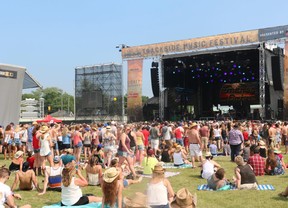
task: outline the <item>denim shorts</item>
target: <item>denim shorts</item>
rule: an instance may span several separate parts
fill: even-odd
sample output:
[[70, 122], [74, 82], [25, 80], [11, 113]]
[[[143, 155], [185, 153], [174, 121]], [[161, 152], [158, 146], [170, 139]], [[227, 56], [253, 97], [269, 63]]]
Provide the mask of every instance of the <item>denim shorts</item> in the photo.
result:
[[144, 145], [137, 145], [138, 150], [142, 151], [143, 149], [144, 151]]
[[125, 151], [118, 150], [117, 152], [119, 156], [126, 157], [128, 157], [128, 152], [123, 152]]

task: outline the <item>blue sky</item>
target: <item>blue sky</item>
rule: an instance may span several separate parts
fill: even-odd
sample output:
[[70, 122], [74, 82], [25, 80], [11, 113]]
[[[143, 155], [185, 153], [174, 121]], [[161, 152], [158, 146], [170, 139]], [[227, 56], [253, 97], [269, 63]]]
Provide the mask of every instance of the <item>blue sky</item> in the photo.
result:
[[[1, 11], [0, 18], [1, 33], [0, 38], [0, 63], [24, 66], [32, 76], [42, 84], [44, 88], [49, 87], [57, 87], [74, 96], [75, 67], [79, 66], [100, 64], [113, 62], [122, 64], [121, 55], [115, 47], [119, 44], [125, 44], [131, 46], [193, 38], [248, 30], [288, 24], [288, 0], [244, 0], [240, 1], [224, 0], [204, 0], [200, 1], [192, 0], [147, 0], [143, 1], [129, 0], [102, 1], [94, 0], [45, 0], [28, 0], [8, 1], [0, 0]], [[143, 86], [143, 95], [152, 97], [150, 78], [150, 67], [152, 60], [148, 59], [144, 61]], [[127, 71], [125, 62], [123, 71]]]

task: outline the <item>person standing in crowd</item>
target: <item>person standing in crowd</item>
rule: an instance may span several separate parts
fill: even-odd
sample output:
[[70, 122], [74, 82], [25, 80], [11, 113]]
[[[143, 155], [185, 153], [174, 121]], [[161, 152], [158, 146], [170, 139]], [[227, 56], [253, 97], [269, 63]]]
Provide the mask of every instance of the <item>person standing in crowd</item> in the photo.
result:
[[53, 161], [53, 156], [51, 151], [51, 147], [53, 146], [50, 135], [49, 134], [49, 128], [46, 126], [42, 126], [39, 131], [42, 134], [39, 134], [40, 146], [40, 153], [42, 164], [42, 170], [45, 170], [45, 159], [47, 159], [50, 165], [50, 167], [52, 167], [54, 166]]
[[115, 146], [116, 143], [116, 139], [115, 135], [111, 132], [111, 128], [110, 126], [106, 126], [106, 130], [104, 134], [102, 136], [102, 143], [104, 147], [104, 164], [107, 166], [105, 167], [109, 167], [112, 159], [113, 159]]
[[41, 171], [42, 159], [40, 155], [40, 146], [39, 135], [37, 134], [41, 134], [38, 132], [40, 128], [40, 125], [36, 124], [34, 124], [32, 130], [32, 135], [31, 133], [32, 139], [32, 145], [34, 153], [34, 156], [35, 160], [33, 166], [34, 171], [37, 176], [40, 175], [41, 175]]
[[75, 130], [72, 135], [74, 150], [74, 154], [76, 159], [76, 163], [79, 163], [80, 161], [81, 153], [83, 144], [82, 142], [83, 140], [82, 135], [79, 130], [80, 130], [80, 126], [78, 125], [76, 125]]
[[97, 147], [100, 143], [99, 138], [99, 134], [97, 126], [92, 126], [91, 131], [93, 132], [91, 133], [92, 141], [91, 140], [92, 149], [98, 148]]
[[152, 123], [152, 127], [149, 132], [150, 132], [150, 136], [151, 140], [150, 139], [151, 146], [155, 153], [156, 155], [159, 147], [159, 142], [160, 138], [159, 138], [161, 135], [159, 128], [159, 124], [158, 123], [154, 123], [153, 125]]
[[171, 127], [170, 127], [168, 122], [166, 121], [165, 120], [164, 125], [162, 128], [162, 135], [164, 140], [166, 141], [170, 141], [171, 139], [171, 135], [172, 131]]
[[231, 150], [231, 161], [234, 162], [235, 156], [239, 155], [240, 154], [241, 146], [244, 141], [244, 138], [242, 133], [239, 129], [238, 130], [239, 126], [236, 122], [233, 127], [229, 132], [228, 137]]
[[268, 130], [269, 137], [268, 142], [270, 148], [275, 148], [276, 146], [276, 135], [277, 131], [275, 127], [272, 123], [269, 123], [268, 126], [269, 127]]
[[158, 207], [165, 208], [169, 208], [170, 201], [171, 203], [172, 201], [174, 196], [174, 192], [172, 187], [168, 179], [165, 178], [165, 169], [160, 165], [162, 164], [156, 164], [153, 169], [152, 178], [149, 183], [148, 185], [147, 192], [147, 197], [148, 205], [152, 208], [160, 208]]
[[26, 147], [28, 139], [28, 132], [27, 127], [28, 129], [28, 124], [24, 124], [23, 126], [22, 124], [21, 136], [22, 134], [21, 139], [21, 149], [24, 153], [25, 155], [26, 153]]
[[145, 139], [144, 144], [145, 148], [147, 149], [149, 144], [149, 140], [148, 139], [150, 135], [149, 128], [148, 126], [143, 126], [142, 128], [142, 132], [144, 136]]
[[4, 137], [4, 132], [3, 127], [4, 126], [0, 125], [0, 153], [3, 153], [3, 149]]
[[129, 132], [131, 131], [131, 127], [130, 125], [126, 125], [121, 133], [118, 150], [119, 161], [119, 165], [122, 165], [124, 161], [127, 161], [129, 169], [133, 175], [134, 179], [136, 179], [136, 173], [134, 169], [133, 162], [134, 153], [130, 148], [130, 139], [128, 136]]
[[71, 148], [71, 135], [68, 128], [65, 126], [62, 128], [61, 136], [62, 134], [62, 149], [66, 149]]
[[176, 143], [182, 146], [184, 146], [184, 140], [183, 142], [184, 134], [184, 128], [182, 127], [182, 123], [179, 123], [177, 128], [175, 129], [174, 134], [175, 132]]
[[136, 156], [137, 154], [139, 158], [139, 162], [140, 166], [142, 164], [144, 149], [145, 149], [144, 146], [145, 139], [144, 135], [141, 130], [142, 130], [142, 125], [140, 124], [139, 123], [137, 127], [136, 125], [136, 132], [135, 132], [137, 149], [136, 152]]
[[265, 162], [264, 158], [263, 158], [259, 155], [260, 147], [257, 147], [255, 144], [250, 147], [250, 151], [251, 155], [248, 160], [248, 164], [250, 164], [253, 169], [253, 171], [255, 174], [255, 176], [263, 176], [265, 172], [264, 170], [265, 168]]
[[282, 143], [285, 147], [285, 154], [288, 154], [288, 122], [285, 121], [281, 130], [282, 139]]
[[190, 146], [189, 145], [191, 158], [192, 164], [192, 168], [195, 168], [195, 158], [198, 157], [199, 157], [200, 162], [202, 162], [202, 145], [198, 130], [198, 126], [196, 123], [192, 123], [186, 134], [189, 140]]
[[46, 168], [45, 172], [45, 176], [43, 190], [42, 192], [37, 195], [43, 195], [45, 194], [47, 189], [51, 191], [54, 191], [61, 192], [61, 188], [62, 172], [63, 168], [62, 166], [61, 157], [59, 156], [55, 156], [53, 160], [54, 164], [54, 167], [52, 167]]
[[16, 129], [15, 127], [14, 132], [13, 138], [14, 138], [15, 151], [19, 151], [21, 148], [21, 144], [22, 146], [21, 141], [22, 133], [21, 129], [19, 125], [16, 125]]
[[8, 158], [12, 159], [14, 157], [14, 153], [15, 153], [14, 147], [12, 147], [13, 139], [14, 134], [13, 133], [12, 126], [11, 125], [7, 125], [4, 132], [4, 145], [3, 143], [4, 151], [4, 160], [6, 160], [7, 158], [7, 151], [8, 153]]
[[104, 172], [103, 181], [101, 185], [102, 193], [103, 193], [102, 202], [102, 208], [114, 207], [121, 208], [122, 208], [122, 200], [123, 184], [122, 180], [118, 180], [120, 179], [120, 170], [114, 167], [111, 167]]
[[90, 128], [89, 127], [85, 127], [87, 128], [83, 129], [83, 138], [84, 154], [84, 159], [85, 161], [90, 157], [91, 153], [91, 145], [92, 137], [90, 132]]
[[[9, 205], [7, 206], [13, 208], [17, 208], [17, 207], [15, 203], [14, 198], [18, 199], [22, 199], [21, 195], [19, 194], [15, 194], [13, 193], [8, 185], [6, 185], [6, 183], [9, 179], [10, 175], [10, 171], [6, 168], [2, 167], [0, 169], [0, 196], [1, 194], [0, 203], [0, 207], [4, 207], [4, 205]], [[18, 207], [20, 208], [31, 208], [31, 205], [27, 204], [25, 205]]]
[[203, 151], [208, 151], [208, 143], [210, 135], [210, 133], [209, 128], [207, 123], [205, 122], [199, 130], [200, 135], [202, 144], [203, 146]]
[[213, 136], [215, 137], [213, 137], [216, 142], [217, 148], [219, 152], [222, 147], [222, 142], [221, 133], [221, 129], [220, 129], [218, 124], [215, 124], [214, 128], [213, 129]]

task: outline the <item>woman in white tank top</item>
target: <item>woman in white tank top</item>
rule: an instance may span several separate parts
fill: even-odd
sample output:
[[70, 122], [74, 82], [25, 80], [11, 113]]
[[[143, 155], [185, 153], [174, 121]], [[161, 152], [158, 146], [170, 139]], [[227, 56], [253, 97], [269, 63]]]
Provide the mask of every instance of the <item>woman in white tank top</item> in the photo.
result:
[[[88, 183], [86, 179], [82, 176], [81, 171], [75, 168], [75, 163], [71, 162], [73, 163], [68, 163], [65, 167], [62, 172], [62, 180], [61, 189], [62, 187], [61, 196], [61, 205], [68, 206], [74, 206], [83, 205], [94, 202], [101, 202], [102, 198], [100, 197], [83, 195], [80, 187], [83, 187], [88, 185]], [[74, 177], [77, 175], [79, 177]]]
[[169, 208], [169, 202], [171, 202], [172, 201], [174, 196], [174, 192], [172, 187], [168, 179], [165, 178], [164, 171], [165, 171], [161, 165], [162, 164], [156, 164], [153, 170], [152, 178], [149, 183], [148, 185], [147, 192], [148, 205], [153, 208], [159, 206], [163, 207], [164, 208]]

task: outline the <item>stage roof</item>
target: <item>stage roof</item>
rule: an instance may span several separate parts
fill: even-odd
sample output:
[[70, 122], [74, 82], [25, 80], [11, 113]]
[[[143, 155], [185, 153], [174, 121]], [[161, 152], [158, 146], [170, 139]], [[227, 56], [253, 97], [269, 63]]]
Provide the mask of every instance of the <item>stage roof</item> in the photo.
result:
[[163, 55], [162, 59], [177, 58], [181, 57], [185, 57], [189, 56], [206, 54], [221, 53], [233, 51], [240, 51], [245, 50], [256, 49], [259, 47], [259, 43], [255, 43], [257, 44], [247, 44], [239, 46], [233, 46], [221, 47], [223, 48], [216, 47], [200, 50], [198, 50], [190, 52], [173, 54], [169, 55], [170, 54], [164, 55]]

